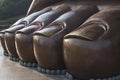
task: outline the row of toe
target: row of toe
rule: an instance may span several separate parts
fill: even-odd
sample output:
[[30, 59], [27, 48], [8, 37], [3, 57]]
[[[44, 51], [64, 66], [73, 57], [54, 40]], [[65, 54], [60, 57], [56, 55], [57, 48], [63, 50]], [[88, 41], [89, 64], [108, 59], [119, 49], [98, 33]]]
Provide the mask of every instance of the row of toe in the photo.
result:
[[5, 55], [9, 55], [11, 60], [15, 61], [19, 61], [20, 64], [27, 67], [37, 67], [39, 71], [43, 73], [54, 74], [65, 74], [66, 72], [66, 68], [68, 72], [70, 72], [65, 75], [72, 80], [74, 77], [83, 80], [94, 79], [92, 80], [99, 78], [105, 78], [111, 76], [120, 74], [120, 70], [119, 57], [120, 49], [119, 51], [120, 46], [118, 45], [120, 40], [119, 35], [120, 26], [120, 21], [118, 20], [120, 17], [120, 11], [119, 6], [109, 9], [99, 11], [97, 7], [98, 6], [90, 5], [77, 5], [64, 4], [64, 2], [60, 4], [48, 7], [37, 12], [31, 14], [19, 20], [8, 29], [5, 30], [0, 32], [0, 34], [1, 42], [5, 52], [4, 53]]

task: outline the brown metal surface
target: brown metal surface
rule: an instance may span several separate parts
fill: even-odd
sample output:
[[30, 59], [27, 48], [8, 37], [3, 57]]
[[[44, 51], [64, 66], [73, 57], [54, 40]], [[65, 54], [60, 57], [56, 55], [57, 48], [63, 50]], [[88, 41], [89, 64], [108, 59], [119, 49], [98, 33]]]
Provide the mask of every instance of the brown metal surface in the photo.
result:
[[29, 9], [27, 14], [29, 15], [30, 14], [34, 12], [40, 11], [42, 9], [46, 7], [61, 1], [64, 1], [62, 0], [33, 0], [33, 1]]
[[76, 77], [83, 80], [87, 80], [90, 78], [102, 78], [109, 77], [111, 76], [120, 74], [120, 66], [119, 62], [120, 60], [119, 56], [120, 50], [120, 36], [119, 38], [120, 32], [119, 33], [120, 27], [119, 28], [120, 22], [120, 20], [119, 22], [120, 16], [120, 7], [111, 7], [113, 8], [103, 10], [97, 13], [92, 16], [82, 25], [77, 29], [69, 34], [65, 36], [64, 43], [64, 57], [66, 66], [69, 72], [75, 76]]
[[65, 13], [66, 12], [70, 11], [70, 7], [66, 5], [62, 4], [64, 5], [61, 5], [55, 6], [56, 8], [50, 11], [43, 14], [44, 15], [39, 15], [39, 17], [38, 17], [32, 22], [31, 26], [29, 26], [20, 30], [17, 31], [16, 36], [16, 45], [19, 56], [23, 61], [31, 62], [35, 62], [36, 60], [34, 56], [33, 45], [32, 35], [33, 33], [34, 32], [43, 28], [50, 24], [52, 22], [61, 15]]
[[76, 6], [75, 9], [68, 12], [62, 15], [58, 18], [55, 21], [45, 28], [39, 31], [35, 32], [34, 37], [33, 35], [34, 40], [34, 44], [35, 56], [37, 60], [39, 65], [45, 68], [54, 69], [61, 69], [65, 68], [63, 58], [63, 53], [62, 42], [64, 35], [65, 35], [73, 30], [83, 23], [85, 20], [93, 14], [97, 12], [98, 10], [96, 6], [91, 6], [83, 5], [79, 5], [81, 6]]

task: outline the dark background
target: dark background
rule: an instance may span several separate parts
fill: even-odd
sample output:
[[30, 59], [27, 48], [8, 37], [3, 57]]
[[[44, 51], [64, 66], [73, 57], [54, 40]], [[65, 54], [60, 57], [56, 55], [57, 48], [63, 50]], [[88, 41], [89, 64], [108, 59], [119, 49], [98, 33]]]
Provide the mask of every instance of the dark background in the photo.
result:
[[0, 29], [8, 28], [9, 26], [19, 19], [25, 16], [30, 5], [32, 1], [33, 0], [0, 0]]

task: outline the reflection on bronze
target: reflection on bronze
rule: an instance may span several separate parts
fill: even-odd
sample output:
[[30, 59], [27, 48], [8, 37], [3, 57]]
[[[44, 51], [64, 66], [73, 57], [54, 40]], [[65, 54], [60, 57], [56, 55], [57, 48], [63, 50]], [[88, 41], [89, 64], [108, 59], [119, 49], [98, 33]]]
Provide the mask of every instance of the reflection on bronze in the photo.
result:
[[65, 34], [66, 34], [73, 30], [80, 25], [89, 17], [98, 11], [97, 7], [95, 6], [79, 5], [81, 6], [76, 6], [75, 9], [68, 12], [62, 15], [53, 22], [50, 25], [39, 31], [35, 32], [33, 37], [34, 41], [33, 40], [34, 44], [34, 48], [35, 56], [37, 60], [39, 65], [44, 68], [53, 69], [64, 69], [65, 67], [63, 59], [62, 46], [62, 40]]
[[4, 34], [5, 30], [4, 30], [0, 32], [0, 40], [2, 47], [4, 51], [3, 53], [5, 56], [9, 56], [9, 55], [5, 46], [4, 38]]
[[[98, 77], [100, 80], [104, 78], [105, 78], [108, 80], [107, 78], [120, 74], [120, 62], [119, 64], [120, 58], [119, 56], [120, 52], [120, 36], [119, 38], [120, 32], [120, 26], [119, 28], [120, 22], [120, 11], [119, 7], [115, 7], [117, 8], [106, 9], [99, 12], [90, 17], [86, 22], [77, 29], [72, 32], [68, 34], [64, 37], [64, 58], [66, 66], [69, 72], [70, 73], [79, 79], [83, 80], [87, 80], [91, 78], [95, 79], [96, 80]], [[113, 79], [111, 80], [115, 80], [117, 79]]]
[[42, 15], [41, 15], [34, 20], [31, 25], [32, 26], [29, 26], [17, 31], [16, 34], [16, 38], [15, 36], [16, 40], [15, 40], [16, 42], [16, 46], [18, 54], [21, 60], [25, 61], [26, 62], [36, 62], [36, 60], [34, 56], [33, 45], [32, 35], [34, 31], [38, 30], [43, 28], [52, 22], [58, 17], [66, 12], [70, 11], [71, 10], [69, 6], [62, 4], [64, 5], [60, 5], [56, 6], [58, 8], [56, 8], [51, 11], [47, 12]]
[[24, 28], [24, 27], [29, 25], [29, 23], [31, 23], [35, 18], [41, 14], [42, 14], [52, 9], [47, 9], [49, 8], [45, 9], [44, 9], [38, 12], [32, 13], [34, 14], [31, 14], [28, 16], [19, 20], [8, 29], [6, 29], [4, 33], [4, 37], [5, 43], [7, 50], [11, 57], [10, 59], [12, 59], [12, 57], [16, 57], [14, 58], [18, 57], [18, 56], [15, 46], [15, 33], [16, 31], [21, 29]]
[[58, 2], [62, 1], [64, 0], [33, 0], [33, 1], [29, 9], [27, 14], [29, 15], [30, 14], [34, 12], [40, 11], [42, 9], [50, 5], [54, 4]]
[[20, 24], [22, 25], [18, 25], [13, 27], [6, 30], [4, 36], [5, 43], [8, 53], [9, 51], [10, 56], [18, 57], [15, 46], [15, 41], [14, 43], [15, 39], [14, 41], [15, 35], [15, 31], [24, 27], [24, 24]]
[[[4, 39], [5, 33], [7, 30], [6, 28], [4, 31], [3, 29], [0, 33], [0, 39], [2, 47], [3, 47], [4, 53], [5, 56], [9, 56], [9, 54], [5, 45], [5, 40]], [[22, 19], [20, 19], [17, 21], [12, 25], [11, 26], [10, 28], [15, 26], [21, 23]]]
[[39, 11], [33, 13], [24, 18], [22, 22], [27, 22], [25, 23], [29, 24], [34, 20], [40, 15], [50, 11], [53, 9], [50, 7], [47, 8], [43, 9]]
[[27, 16], [19, 20], [8, 29], [4, 30], [0, 32], [0, 37], [2, 45], [4, 49], [4, 50], [10, 54], [10, 59], [19, 61], [19, 59], [15, 57], [20, 57], [20, 61], [18, 62], [24, 66], [30, 67], [34, 67], [37, 66], [36, 61], [36, 59], [38, 63], [38, 70], [45, 73], [54, 74], [65, 74], [65, 70], [63, 69], [67, 68], [68, 73], [66, 75], [71, 79], [73, 79], [72, 75], [79, 80], [120, 80], [120, 66], [119, 62], [120, 58], [119, 59], [120, 47], [120, 36], [119, 38], [120, 32], [119, 34], [120, 26], [119, 28], [120, 22], [120, 1], [116, 0], [112, 1], [113, 0], [90, 0], [92, 1], [84, 0], [74, 0], [76, 1], [70, 0], [33, 0], [33, 1], [30, 8], [29, 8]]

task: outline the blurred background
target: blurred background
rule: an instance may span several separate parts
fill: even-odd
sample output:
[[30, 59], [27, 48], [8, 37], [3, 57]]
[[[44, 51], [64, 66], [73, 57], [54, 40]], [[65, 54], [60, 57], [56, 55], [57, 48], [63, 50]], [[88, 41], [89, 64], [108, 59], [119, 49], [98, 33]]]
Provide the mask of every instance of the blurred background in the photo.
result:
[[33, 0], [0, 0], [0, 30], [10, 27], [11, 23], [12, 24], [19, 19], [23, 17], [27, 14], [27, 11], [32, 1]]

